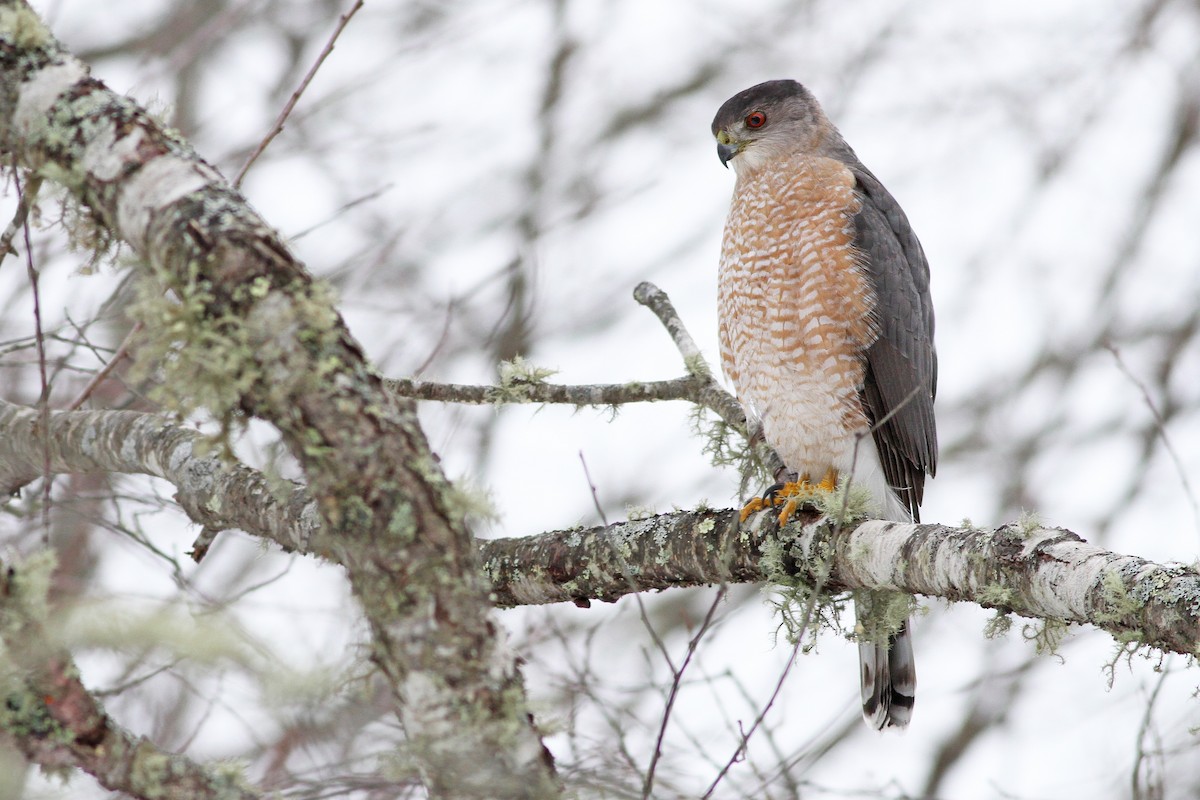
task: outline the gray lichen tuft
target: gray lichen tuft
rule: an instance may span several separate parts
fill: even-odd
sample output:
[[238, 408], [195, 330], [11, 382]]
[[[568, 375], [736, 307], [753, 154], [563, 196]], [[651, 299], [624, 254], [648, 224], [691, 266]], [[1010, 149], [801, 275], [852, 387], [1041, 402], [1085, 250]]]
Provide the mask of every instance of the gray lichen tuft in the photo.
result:
[[516, 356], [510, 361], [501, 362], [498, 368], [499, 384], [492, 393], [491, 398], [493, 403], [498, 406], [503, 404], [522, 401], [529, 396], [528, 387], [544, 383], [547, 378], [555, 374], [557, 370], [534, 365], [526, 361], [520, 356]]
[[902, 627], [917, 609], [916, 598], [910, 595], [886, 590], [858, 590], [853, 593], [856, 609], [855, 640], [862, 641], [884, 643]]
[[810, 501], [822, 514], [836, 524], [845, 527], [872, 516], [874, 503], [870, 490], [862, 484], [852, 484], [843, 477], [833, 492], [816, 491]]
[[1058, 651], [1069, 630], [1069, 623], [1063, 620], [1051, 618], [1047, 618], [1025, 625], [1022, 632], [1024, 638], [1035, 643], [1036, 652], [1040, 655], [1052, 655], [1064, 660]]
[[237, 411], [242, 397], [259, 378], [244, 324], [235, 316], [213, 318], [208, 311], [214, 305], [214, 292], [210, 281], [202, 275], [202, 266], [192, 263], [189, 267], [186, 280], [180, 284], [160, 272], [155, 279], [139, 279], [136, 285], [137, 297], [128, 310], [132, 319], [143, 322], [144, 333], [137, 342], [137, 358], [132, 374], [135, 380], [151, 381], [150, 397], [181, 417], [199, 408], [206, 408], [217, 418], [227, 422]]
[[0, 38], [12, 42], [19, 50], [34, 50], [47, 47], [52, 44], [53, 40], [49, 32], [36, 13], [26, 6], [19, 5], [15, 7], [9, 6], [0, 9]]
[[746, 496], [752, 487], [769, 486], [774, 481], [771, 472], [748, 441], [744, 432], [721, 419], [714, 417], [711, 412], [702, 406], [694, 406], [691, 416], [692, 429], [703, 443], [702, 450], [714, 467], [736, 467], [741, 473], [740, 495]]
[[764, 591], [767, 601], [779, 614], [781, 631], [788, 642], [794, 645], [806, 639], [801, 649], [806, 653], [815, 648], [820, 631], [825, 627], [841, 632], [840, 612], [845, 600], [824, 591], [821, 586], [832, 564], [832, 554], [824, 542], [817, 544], [818, 552], [805, 559], [810, 567], [815, 566], [818, 580], [811, 584], [798, 575], [794, 565], [798, 554], [775, 535], [768, 535], [761, 545], [760, 567], [766, 576]]

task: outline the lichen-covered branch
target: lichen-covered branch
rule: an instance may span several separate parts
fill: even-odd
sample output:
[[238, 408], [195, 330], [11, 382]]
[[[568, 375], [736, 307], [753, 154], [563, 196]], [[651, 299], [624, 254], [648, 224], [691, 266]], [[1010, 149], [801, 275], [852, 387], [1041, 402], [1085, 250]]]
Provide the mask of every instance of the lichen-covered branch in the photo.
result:
[[[870, 521], [843, 529], [807, 510], [780, 533], [769, 524], [770, 513], [755, 515], [746, 527], [738, 523], [738, 511], [705, 509], [667, 514], [600, 527], [477, 542], [483, 568], [499, 607], [567, 602], [613, 601], [629, 593], [714, 584], [797, 580], [812, 583], [819, 574], [827, 591], [863, 588], [888, 588], [984, 606], [1035, 618], [1094, 625], [1121, 639], [1192, 655], [1200, 646], [1200, 574], [1193, 567], [1160, 564], [1094, 547], [1067, 530], [1027, 524], [987, 530]], [[201, 436], [160, 417], [136, 412], [57, 412], [49, 416], [52, 472], [109, 472], [151, 474], [174, 483], [180, 504], [197, 523], [214, 528], [236, 527], [295, 551], [328, 557], [332, 544], [306, 491], [297, 484], [274, 488], [259, 472], [210, 455], [195, 455]], [[0, 488], [12, 485], [12, 476], [39, 472], [45, 452], [37, 410], [0, 402]]]
[[[691, 398], [695, 403], [713, 411], [725, 422], [749, 438], [752, 434], [744, 410], [735, 397], [723, 389], [713, 376], [713, 370], [707, 363], [698, 347], [666, 293], [650, 282], [642, 282], [636, 286], [633, 293], [635, 300], [655, 313], [671, 336], [684, 361], [685, 367], [691, 376], [705, 380], [697, 394]], [[774, 455], [764, 446], [764, 454]]]
[[560, 788], [530, 717], [514, 656], [504, 648], [488, 612], [487, 588], [477, 568], [473, 539], [449, 498], [449, 485], [432, 455], [412, 409], [388, 392], [331, 303], [332, 293], [312, 279], [281, 239], [177, 133], [164, 127], [129, 98], [110, 91], [58, 42], [23, 0], [0, 0], [0, 150], [17, 164], [65, 187], [104, 229], [130, 244], [154, 290], [144, 291], [137, 310], [147, 329], [139, 357], [164, 371], [163, 386], [183, 410], [199, 404], [220, 421], [245, 413], [273, 423], [302, 467], [333, 548], [330, 556], [343, 565], [372, 632], [371, 655], [391, 686], [417, 767], [431, 795], [441, 797], [558, 796]]
[[92, 775], [105, 788], [137, 798], [169, 797], [187, 800], [249, 800], [261, 795], [244, 787], [236, 771], [216, 772], [177, 754], [168, 752], [118, 726], [81, 682], [77, 668], [67, 651], [53, 644], [42, 623], [52, 561], [41, 556], [31, 562], [19, 564], [0, 562], [0, 641], [9, 669], [0, 671], [0, 686], [4, 699], [0, 706], [0, 727], [28, 760], [45, 768], [77, 767]]
[[158, 415], [129, 411], [93, 411], [51, 412], [45, 432], [39, 410], [0, 401], [0, 494], [10, 495], [40, 474], [48, 443], [51, 473], [88, 473], [145, 474], [167, 480], [175, 486], [175, 499], [195, 523], [214, 530], [236, 528], [270, 539], [288, 550], [329, 556], [335, 544], [322, 538], [323, 530], [316, 505], [304, 487], [287, 481], [270, 481], [259, 472], [218, 456], [211, 441], [198, 433]]
[[1018, 524], [993, 530], [873, 521], [844, 527], [808, 512], [779, 533], [769, 523], [769, 511], [752, 518], [758, 533], [739, 526], [737, 510], [675, 512], [603, 527], [481, 542], [482, 559], [500, 606], [616, 599], [631, 592], [732, 582], [789, 581], [820, 582], [828, 592], [865, 588], [882, 588], [976, 604], [1028, 617], [1066, 623], [1086, 623], [1105, 630], [1118, 639], [1191, 655], [1200, 654], [1200, 572], [1189, 566], [1159, 564], [1090, 545], [1068, 530]]
[[406, 378], [385, 380], [385, 386], [398, 397], [449, 403], [478, 404], [569, 404], [579, 406], [619, 405], [629, 403], [672, 400], [687, 400], [699, 407], [712, 411], [733, 431], [747, 441], [747, 450], [764, 468], [768, 475], [776, 475], [783, 467], [782, 462], [760, 437], [737, 399], [720, 385], [666, 293], [650, 282], [642, 282], [633, 290], [635, 300], [652, 311], [663, 324], [683, 358], [687, 376], [670, 380], [621, 384], [567, 385], [546, 383], [543, 379], [553, 371], [540, 373], [522, 362], [506, 376], [502, 365], [502, 382], [496, 386], [450, 384]]
[[534, 382], [492, 386], [443, 383], [406, 378], [385, 380], [385, 386], [399, 396], [413, 399], [462, 404], [568, 404], [578, 406], [606, 406], [640, 402], [682, 400], [696, 401], [708, 381], [695, 376], [688, 376], [670, 380], [616, 384], [568, 385]]

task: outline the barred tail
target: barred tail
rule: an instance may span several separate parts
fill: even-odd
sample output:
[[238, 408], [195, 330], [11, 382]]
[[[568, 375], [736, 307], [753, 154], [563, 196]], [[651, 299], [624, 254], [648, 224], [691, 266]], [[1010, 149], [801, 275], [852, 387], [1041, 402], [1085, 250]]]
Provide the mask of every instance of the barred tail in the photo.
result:
[[859, 642], [859, 655], [861, 674], [862, 713], [866, 723], [878, 731], [890, 726], [905, 727], [910, 721], [915, 699], [916, 682], [915, 663], [907, 620], [885, 643]]

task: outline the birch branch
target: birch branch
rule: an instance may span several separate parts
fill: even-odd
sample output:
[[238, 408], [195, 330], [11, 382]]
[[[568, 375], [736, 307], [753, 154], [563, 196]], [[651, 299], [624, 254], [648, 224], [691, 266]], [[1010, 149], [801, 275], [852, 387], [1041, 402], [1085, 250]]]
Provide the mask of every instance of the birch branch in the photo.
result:
[[[808, 510], [780, 532], [769, 525], [770, 511], [752, 517], [750, 527], [739, 524], [737, 509], [683, 511], [600, 527], [477, 542], [480, 560], [498, 606], [507, 607], [567, 602], [614, 601], [630, 593], [724, 583], [799, 582], [811, 585], [822, 575], [826, 592], [879, 587], [974, 604], [1033, 618], [1094, 625], [1120, 640], [1187, 654], [1200, 652], [1200, 574], [1191, 566], [1160, 564], [1089, 545], [1072, 532], [1058, 528], [1012, 525], [992, 530], [868, 521], [846, 531]], [[50, 419], [52, 471], [154, 474], [175, 484], [179, 503], [196, 522], [210, 528], [239, 528], [297, 552], [331, 558], [338, 543], [326, 534], [314, 504], [302, 486], [273, 484], [253, 469], [194, 453], [202, 436], [155, 416], [136, 412], [55, 412]], [[39, 472], [44, 449], [37, 410], [0, 402], [0, 488], [15, 472]], [[831, 554], [827, 564], [818, 553]]]
[[738, 510], [705, 510], [673, 513], [591, 529], [552, 532], [529, 537], [480, 542], [483, 563], [501, 607], [571, 601], [583, 604], [592, 599], [612, 601], [631, 592], [732, 582], [795, 581], [833, 593], [856, 589], [887, 589], [963, 602], [1051, 622], [1091, 624], [1110, 633], [1114, 638], [1189, 655], [1200, 655], [1200, 573], [1193, 566], [1161, 564], [1095, 547], [1064, 528], [1012, 525], [990, 530], [869, 520], [846, 528], [808, 511], [781, 531], [770, 527], [771, 511], [761, 512], [750, 521], [765, 528], [753, 532], [738, 524]]

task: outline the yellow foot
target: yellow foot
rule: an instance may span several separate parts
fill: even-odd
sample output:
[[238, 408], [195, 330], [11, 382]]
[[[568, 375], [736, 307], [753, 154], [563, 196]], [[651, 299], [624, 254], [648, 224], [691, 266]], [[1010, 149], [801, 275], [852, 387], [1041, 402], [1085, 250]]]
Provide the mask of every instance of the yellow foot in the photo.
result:
[[778, 515], [779, 526], [785, 526], [797, 509], [810, 502], [816, 495], [832, 493], [836, 488], [839, 476], [837, 470], [829, 469], [818, 483], [814, 484], [807, 473], [800, 475], [797, 481], [788, 481], [774, 491], [768, 493], [767, 497], [757, 497], [750, 500], [740, 512], [740, 519], [743, 523], [751, 515], [766, 508], [783, 506]]
[[774, 504], [783, 506], [778, 516], [779, 526], [785, 526], [794, 512], [803, 504], [812, 499], [817, 487], [813, 485], [807, 475], [803, 475], [799, 481], [785, 483], [783, 487], [774, 494]]
[[816, 487], [817, 490], [827, 493], [831, 493], [836, 490], [839, 477], [837, 470], [830, 468], [825, 474], [820, 482]]
[[767, 501], [760, 497], [754, 497], [740, 510], [740, 522], [745, 522], [748, 517], [767, 506]]

